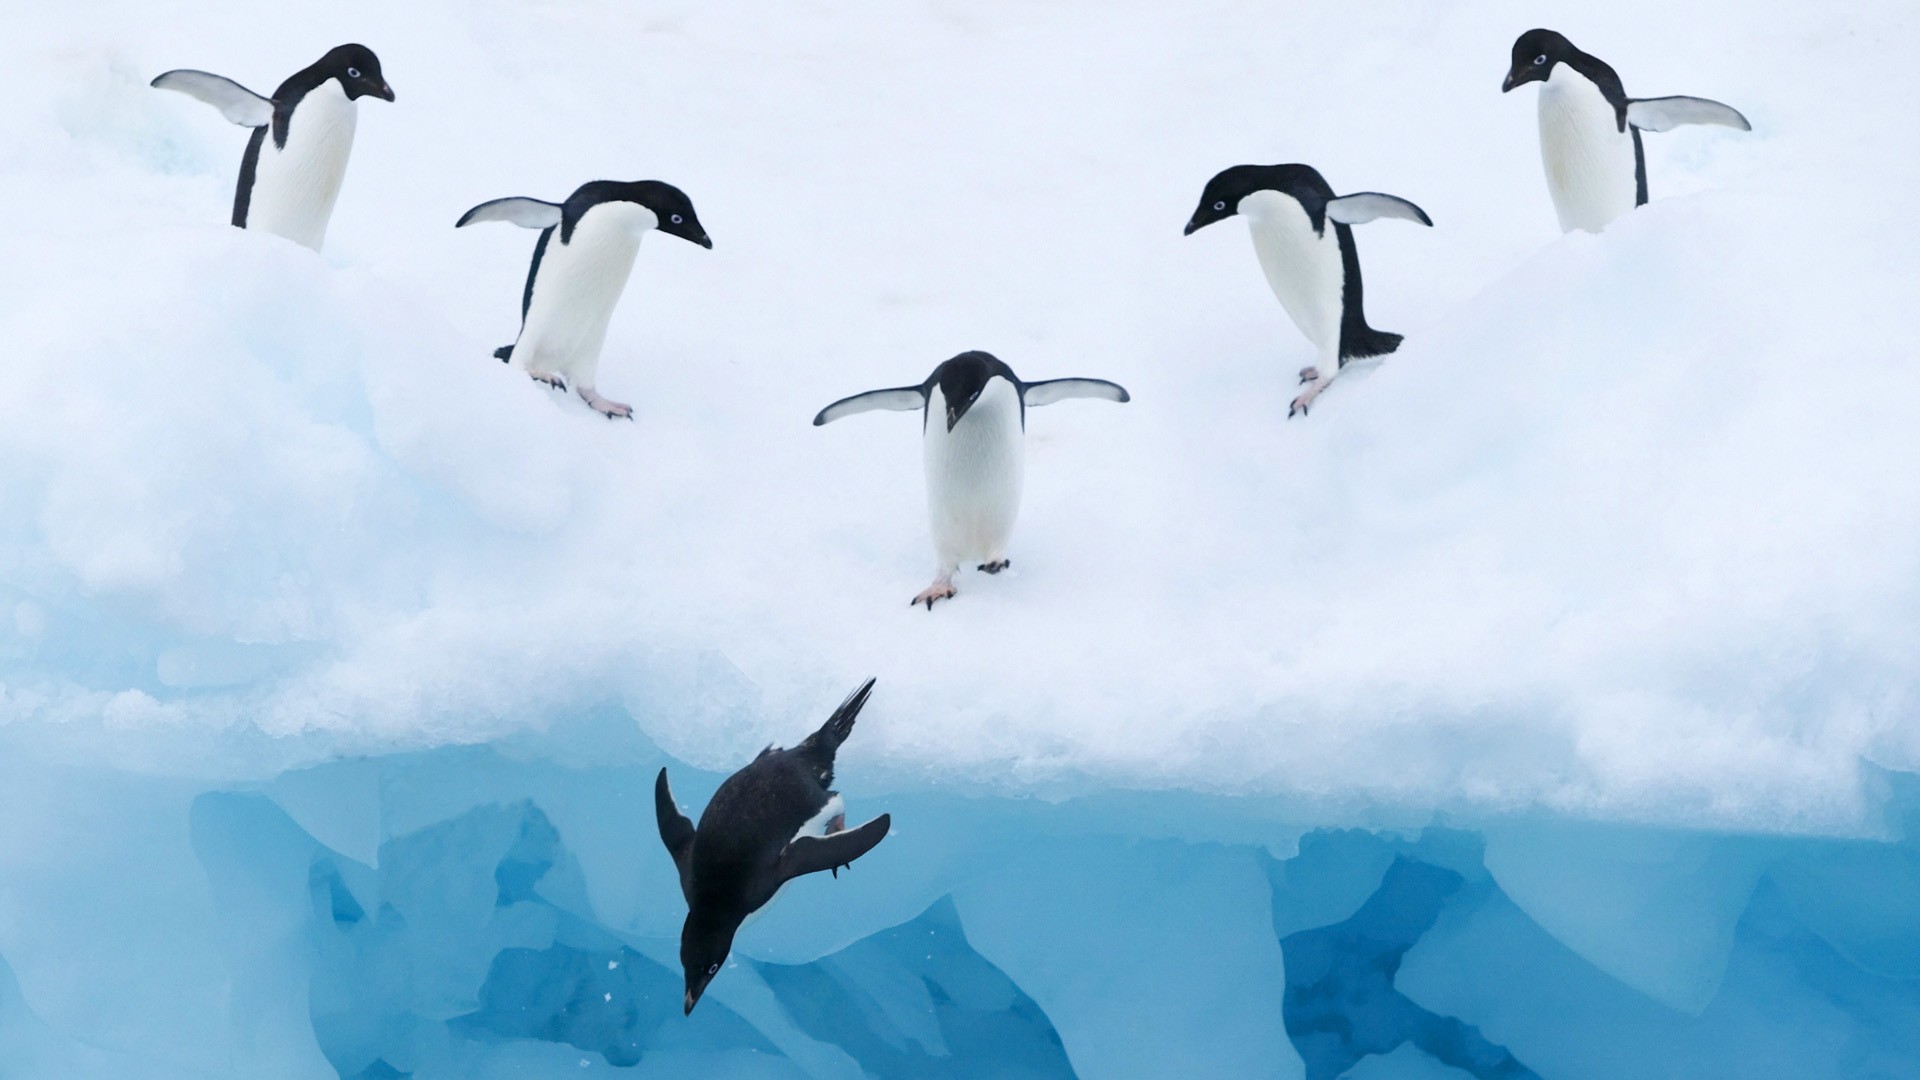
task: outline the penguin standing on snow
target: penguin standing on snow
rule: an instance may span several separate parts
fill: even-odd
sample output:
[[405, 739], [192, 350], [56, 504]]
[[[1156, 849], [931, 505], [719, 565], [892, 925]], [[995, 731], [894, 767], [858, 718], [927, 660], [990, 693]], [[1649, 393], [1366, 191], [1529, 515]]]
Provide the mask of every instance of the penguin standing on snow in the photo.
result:
[[232, 213], [233, 226], [270, 232], [318, 251], [321, 247], [352, 148], [359, 97], [372, 96], [392, 103], [395, 94], [383, 77], [377, 56], [363, 45], [349, 44], [334, 48], [310, 66], [289, 76], [268, 99], [225, 77], [190, 69], [174, 69], [155, 78], [150, 85], [187, 94], [216, 107], [228, 121], [254, 129], [242, 160]]
[[1578, 49], [1560, 33], [1536, 28], [1521, 35], [1512, 46], [1510, 70], [1502, 86], [1503, 93], [1530, 82], [1542, 82], [1537, 112], [1542, 157], [1551, 196], [1563, 231], [1599, 231], [1617, 217], [1649, 200], [1642, 131], [1663, 132], [1685, 124], [1716, 124], [1747, 131], [1752, 126], [1736, 109], [1704, 98], [1678, 96], [1643, 99], [1627, 98], [1620, 77], [1603, 61]]
[[909, 602], [932, 608], [936, 601], [956, 595], [952, 579], [964, 561], [982, 560], [977, 568], [992, 575], [1010, 566], [1006, 550], [1019, 507], [1024, 473], [1024, 425], [1026, 408], [1072, 398], [1096, 398], [1124, 403], [1131, 399], [1125, 388], [1106, 380], [1073, 378], [1023, 383], [1005, 363], [986, 352], [970, 351], [941, 363], [921, 385], [869, 391], [833, 403], [815, 415], [814, 426], [875, 409], [923, 411], [923, 452], [931, 529], [937, 554], [937, 575], [933, 583]]
[[1364, 316], [1361, 270], [1350, 226], [1385, 217], [1400, 218], [1431, 226], [1430, 217], [1410, 200], [1369, 191], [1340, 197], [1314, 168], [1301, 163], [1268, 166], [1242, 165], [1223, 170], [1209, 181], [1185, 230], [1186, 235], [1236, 214], [1247, 218], [1256, 254], [1272, 290], [1297, 326], [1319, 352], [1320, 364], [1301, 369], [1300, 379], [1305, 388], [1291, 403], [1288, 416], [1305, 415], [1316, 398], [1349, 361], [1393, 353], [1403, 336], [1370, 328]]
[[677, 808], [663, 767], [656, 782], [656, 814], [661, 837], [675, 864], [689, 910], [680, 940], [685, 978], [684, 1012], [690, 1014], [730, 951], [735, 934], [747, 917], [765, 906], [791, 879], [823, 870], [837, 871], [876, 847], [890, 830], [890, 815], [884, 814], [854, 829], [846, 830], [842, 798], [832, 789], [836, 751], [847, 738], [875, 683], [871, 678], [841, 704], [820, 729], [792, 750], [770, 746], [719, 786], [696, 826]]
[[497, 358], [517, 365], [536, 380], [564, 390], [570, 382], [588, 406], [610, 418], [632, 418], [631, 406], [602, 397], [594, 390], [597, 367], [612, 313], [629, 277], [643, 233], [654, 229], [711, 249], [713, 245], [687, 196], [674, 186], [655, 180], [630, 182], [595, 181], [584, 184], [560, 204], [520, 196], [498, 199], [473, 207], [460, 218], [455, 227], [500, 220], [540, 230], [522, 297], [523, 328], [515, 343], [494, 351]]

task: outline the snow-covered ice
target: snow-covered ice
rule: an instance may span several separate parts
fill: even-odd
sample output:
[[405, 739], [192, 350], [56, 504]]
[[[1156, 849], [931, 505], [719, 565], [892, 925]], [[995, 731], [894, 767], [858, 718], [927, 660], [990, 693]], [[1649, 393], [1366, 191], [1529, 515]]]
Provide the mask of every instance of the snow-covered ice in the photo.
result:
[[[1920, 1076], [1920, 542], [1920, 374], [1903, 320], [1919, 287], [1911, 69], [1891, 60], [1917, 27], [1909, 5], [1548, 4], [851, 5], [335, 2], [274, 12], [225, 1], [161, 5], [18, 9], [1, 162], [0, 334], [10, 345], [0, 431], [0, 1074], [35, 1076], [507, 1076], [637, 1065], [644, 1075], [1324, 1075], [1354, 1054], [1282, 1023], [1303, 1015], [1389, 1042], [1349, 1075], [1438, 1075], [1428, 1043], [1458, 1024], [1540, 1076], [1842, 1076]], [[798, 739], [866, 675], [880, 685], [840, 763], [852, 816], [891, 811], [896, 835], [839, 881], [806, 882], [752, 928], [692, 1022], [670, 1015], [678, 898], [650, 819], [651, 770], [668, 761], [691, 804], [765, 743]], [[990, 349], [1027, 377], [1107, 376], [1133, 392], [1127, 409], [1036, 410], [1010, 573], [965, 576], [936, 612], [906, 607], [932, 567], [911, 425], [808, 425], [818, 407], [857, 390], [909, 382], [966, 348]], [[691, 195], [715, 249], [650, 237], [609, 334], [599, 387], [637, 410], [615, 426], [490, 358], [515, 332], [530, 233], [452, 229], [461, 209], [508, 192], [551, 197], [593, 177], [667, 179]], [[1315, 357], [1266, 288], [1240, 222], [1180, 236], [1200, 186], [1227, 164], [1308, 161], [1339, 190], [1392, 190], [1432, 213], [1435, 229], [1356, 228], [1373, 325], [1408, 335], [1401, 352], [1340, 378], [1306, 421], [1283, 422], [1296, 371]], [[189, 65], [263, 89], [347, 39], [375, 48], [398, 101], [365, 112], [324, 255], [223, 225], [245, 133], [147, 79]], [[1613, 64], [1636, 94], [1699, 93], [1739, 107], [1756, 129], [1688, 128], [1646, 137], [1654, 201], [1598, 235], [1559, 235], [1539, 164], [1532, 92], [1498, 93], [1514, 34], [1549, 25]], [[1341, 949], [1379, 918], [1409, 932], [1388, 997], [1365, 993], [1382, 953]], [[1345, 993], [1405, 1010], [1348, 1010]]]

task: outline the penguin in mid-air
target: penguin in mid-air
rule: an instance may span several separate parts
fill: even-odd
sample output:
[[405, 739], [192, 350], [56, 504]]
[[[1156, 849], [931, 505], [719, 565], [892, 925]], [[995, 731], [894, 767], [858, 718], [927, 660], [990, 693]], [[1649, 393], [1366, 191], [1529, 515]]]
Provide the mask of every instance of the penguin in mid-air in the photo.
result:
[[919, 385], [869, 391], [836, 401], [816, 414], [814, 426], [875, 409], [923, 412], [923, 454], [931, 529], [937, 556], [936, 579], [909, 603], [928, 606], [957, 594], [952, 579], [964, 561], [980, 560], [978, 569], [993, 575], [1008, 567], [1007, 547], [1019, 507], [1024, 475], [1025, 409], [1071, 398], [1095, 398], [1124, 403], [1131, 399], [1127, 391], [1116, 383], [1098, 379], [1071, 378], [1025, 383], [1004, 363], [987, 352], [968, 351], [943, 362]]
[[595, 390], [596, 371], [612, 313], [628, 279], [644, 232], [656, 229], [711, 250], [712, 244], [687, 196], [675, 186], [654, 179], [631, 182], [593, 181], [582, 185], [559, 204], [521, 196], [497, 199], [473, 207], [460, 218], [455, 227], [498, 220], [540, 230], [523, 293], [522, 328], [515, 343], [495, 350], [496, 358], [517, 365], [534, 379], [564, 391], [570, 382], [587, 405], [609, 418], [632, 418], [631, 406], [602, 397]]
[[771, 746], [718, 786], [696, 826], [677, 808], [664, 767], [656, 780], [656, 814], [661, 838], [675, 864], [689, 910], [680, 940], [685, 977], [684, 1011], [689, 1015], [729, 954], [735, 934], [747, 917], [764, 907], [789, 881], [806, 874], [845, 867], [877, 846], [888, 834], [891, 816], [886, 813], [852, 830], [846, 828], [842, 797], [833, 789], [835, 753], [847, 738], [875, 683], [870, 678], [835, 710], [822, 727], [792, 750]]
[[1302, 164], [1240, 165], [1222, 171], [1209, 181], [1185, 230], [1186, 235], [1236, 214], [1247, 218], [1255, 251], [1272, 290], [1296, 325], [1319, 352], [1319, 364], [1301, 369], [1300, 380], [1306, 387], [1291, 403], [1288, 416], [1305, 415], [1316, 398], [1349, 361], [1394, 353], [1403, 336], [1370, 328], [1364, 314], [1361, 270], [1350, 226], [1382, 218], [1399, 218], [1431, 226], [1430, 217], [1410, 200], [1371, 191], [1338, 196], [1315, 168]]
[[316, 250], [321, 248], [352, 148], [359, 98], [369, 96], [392, 102], [395, 94], [383, 77], [377, 56], [363, 45], [349, 44], [334, 48], [310, 66], [290, 75], [268, 99], [225, 77], [190, 69], [170, 70], [151, 81], [153, 87], [181, 92], [214, 106], [229, 122], [254, 129], [242, 159], [232, 212], [233, 226], [270, 232]]
[[1703, 98], [1680, 96], [1640, 99], [1627, 98], [1620, 78], [1608, 64], [1574, 46], [1567, 38], [1552, 30], [1534, 29], [1520, 35], [1513, 45], [1510, 69], [1502, 86], [1503, 94], [1529, 82], [1543, 83], [1538, 100], [1538, 123], [1543, 163], [1551, 195], [1562, 230], [1598, 232], [1617, 217], [1649, 201], [1642, 131], [1661, 132], [1686, 124], [1715, 124], [1747, 131], [1752, 127], [1743, 115], [1727, 105]]

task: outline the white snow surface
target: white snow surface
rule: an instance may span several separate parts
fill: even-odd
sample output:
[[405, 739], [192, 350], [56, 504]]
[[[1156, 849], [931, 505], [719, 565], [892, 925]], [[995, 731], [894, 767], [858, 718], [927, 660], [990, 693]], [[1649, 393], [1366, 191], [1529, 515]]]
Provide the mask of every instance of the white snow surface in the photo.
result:
[[[714, 769], [803, 736], [865, 675], [881, 681], [845, 758], [876, 788], [1063, 794], [1108, 787], [1280, 795], [1324, 804], [1681, 823], [1772, 832], [1878, 833], [1872, 768], [1920, 768], [1920, 369], [1905, 321], [1920, 290], [1911, 65], [1863, 62], [1919, 30], [1912, 5], [1580, 4], [897, 4], [365, 2], [289, 6], [105, 3], [19, 7], [0, 138], [7, 256], [0, 268], [0, 740], [47, 756], [161, 771], [258, 775], [336, 754], [486, 740], [586, 713], [622, 710], [670, 755]], [[932, 571], [914, 418], [879, 413], [814, 430], [812, 413], [845, 394], [912, 381], [965, 348], [992, 350], [1024, 377], [1101, 376], [1128, 386], [1131, 405], [1071, 402], [1030, 413], [1028, 486], [1007, 575], [962, 574], [959, 597], [930, 613], [906, 604]], [[599, 390], [636, 406], [636, 423], [611, 424], [488, 356], [515, 335], [531, 233], [452, 227], [466, 207], [507, 194], [556, 199], [589, 178], [664, 178], [689, 192], [716, 248], [649, 236], [608, 338]], [[1357, 227], [1370, 322], [1409, 336], [1399, 354], [1344, 375], [1305, 421], [1284, 419], [1310, 349], [1265, 287], [1241, 221], [1180, 235], [1205, 180], [1229, 164], [1307, 161], [1340, 191], [1383, 190], [1418, 202], [1437, 224]], [[367, 101], [324, 255], [225, 225], [245, 135], [200, 104], [145, 86], [161, 70], [199, 66], [265, 92], [329, 47], [351, 39], [377, 50], [398, 102]], [[1558, 235], [1538, 157], [1533, 87], [1498, 93], [1516, 33], [1552, 26], [1618, 68], [1631, 95], [1702, 94], [1742, 109], [1754, 132], [1695, 127], [1646, 137], [1654, 201], [1599, 235]]]

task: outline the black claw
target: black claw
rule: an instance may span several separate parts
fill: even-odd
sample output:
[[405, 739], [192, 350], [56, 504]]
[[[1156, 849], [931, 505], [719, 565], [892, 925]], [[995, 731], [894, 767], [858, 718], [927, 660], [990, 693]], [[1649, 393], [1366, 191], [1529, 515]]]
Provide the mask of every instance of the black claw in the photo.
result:
[[832, 876], [837, 880], [838, 867], [832, 867], [831, 870]]

